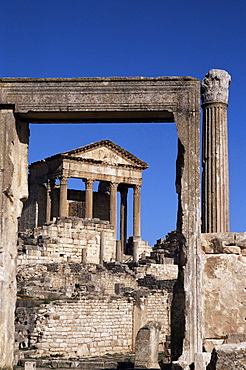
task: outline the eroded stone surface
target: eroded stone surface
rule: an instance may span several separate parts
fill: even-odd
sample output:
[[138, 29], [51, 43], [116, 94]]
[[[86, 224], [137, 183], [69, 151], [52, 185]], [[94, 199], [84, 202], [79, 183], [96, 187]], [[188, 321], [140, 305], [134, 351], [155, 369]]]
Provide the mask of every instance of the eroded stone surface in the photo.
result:
[[158, 359], [159, 335], [161, 327], [161, 323], [159, 322], [150, 321], [143, 327], [139, 331], [137, 335], [135, 347], [135, 361], [134, 368], [145, 368], [149, 369], [154, 368], [159, 368]]
[[216, 69], [211, 69], [206, 75], [202, 82], [202, 99], [203, 103], [214, 102], [219, 102], [228, 103], [228, 87], [231, 81], [231, 77], [227, 71]]
[[201, 246], [204, 253], [210, 254], [214, 253], [221, 254], [219, 253], [232, 254], [243, 254], [246, 247], [246, 232], [242, 233], [228, 232], [221, 233], [201, 233]]
[[245, 342], [238, 344], [226, 344], [215, 347], [213, 351], [211, 361], [207, 368], [209, 370], [245, 370], [246, 366], [246, 343]]
[[203, 169], [202, 178], [202, 232], [229, 232], [229, 184], [228, 161], [228, 139], [227, 116], [228, 89], [231, 78], [227, 72], [222, 70], [212, 69], [207, 74], [203, 80], [201, 85], [203, 116], [203, 139], [202, 162]]
[[28, 129], [27, 124], [16, 122], [12, 109], [2, 109], [0, 112], [0, 206], [1, 213], [0, 232], [0, 330], [0, 368], [12, 368], [13, 359], [14, 337], [14, 315], [16, 296], [16, 258], [17, 252], [16, 248], [17, 230], [17, 217], [20, 217], [22, 206], [22, 200], [27, 199], [27, 159]]
[[244, 333], [246, 330], [246, 323], [245, 319], [246, 315], [246, 292], [245, 288], [246, 274], [246, 257], [239, 256], [234, 254], [213, 254], [213, 255], [204, 255], [204, 271], [203, 282], [205, 298], [204, 311], [205, 335], [205, 339], [224, 339], [227, 334], [234, 333]]

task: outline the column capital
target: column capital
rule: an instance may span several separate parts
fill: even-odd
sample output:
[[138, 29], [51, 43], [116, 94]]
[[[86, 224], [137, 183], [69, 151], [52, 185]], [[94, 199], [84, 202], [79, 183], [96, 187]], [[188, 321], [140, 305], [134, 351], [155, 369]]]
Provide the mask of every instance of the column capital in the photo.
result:
[[90, 178], [86, 179], [83, 179], [84, 183], [85, 181], [86, 189], [92, 188], [95, 180], [94, 180]]
[[134, 193], [139, 193], [140, 195], [141, 189], [141, 185], [135, 185], [134, 188]]
[[63, 176], [59, 176], [60, 184], [62, 185], [66, 185], [68, 181], [68, 177]]
[[117, 190], [118, 186], [118, 183], [114, 182], [110, 182], [110, 189], [111, 191], [116, 190]]
[[201, 89], [202, 103], [205, 104], [217, 102], [218, 103], [223, 103], [228, 104], [228, 97], [229, 93], [228, 88], [231, 81], [231, 77], [228, 72], [224, 70], [216, 69], [211, 69], [205, 76], [201, 84]]

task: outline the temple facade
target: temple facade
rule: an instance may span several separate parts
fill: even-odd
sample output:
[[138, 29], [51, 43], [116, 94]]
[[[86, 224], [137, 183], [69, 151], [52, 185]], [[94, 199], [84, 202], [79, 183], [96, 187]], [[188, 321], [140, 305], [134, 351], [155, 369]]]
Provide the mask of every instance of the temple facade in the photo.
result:
[[[19, 231], [42, 227], [59, 218], [69, 218], [74, 217], [88, 220], [92, 223], [101, 225], [98, 238], [105, 239], [111, 243], [111, 252], [103, 256], [108, 260], [122, 260], [123, 254], [133, 254], [133, 244], [138, 245], [139, 253], [144, 252], [141, 248], [140, 215], [140, 191], [142, 183], [142, 171], [148, 168], [147, 164], [119, 146], [109, 140], [103, 140], [73, 150], [52, 156], [31, 164], [29, 168], [29, 199], [25, 202], [19, 225]], [[127, 245], [127, 198], [129, 188], [133, 188], [133, 242], [132, 246]], [[68, 182], [70, 178], [81, 179], [85, 184], [85, 190], [69, 189]], [[117, 243], [117, 192], [120, 192], [120, 218], [119, 223], [120, 237]], [[82, 261], [87, 262], [99, 263], [99, 251], [96, 259], [83, 256]], [[97, 181], [98, 187], [97, 191], [93, 191], [93, 185]], [[76, 262], [81, 262], [80, 257], [76, 256]], [[102, 238], [102, 230], [107, 236]], [[87, 229], [84, 222], [83, 230]], [[84, 234], [82, 239], [87, 240]], [[65, 253], [61, 253], [63, 258]]]

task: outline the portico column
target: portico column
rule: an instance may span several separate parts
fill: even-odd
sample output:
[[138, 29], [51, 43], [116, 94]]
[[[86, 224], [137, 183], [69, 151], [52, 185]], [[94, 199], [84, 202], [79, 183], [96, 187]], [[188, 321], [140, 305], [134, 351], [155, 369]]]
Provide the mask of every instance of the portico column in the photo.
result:
[[61, 178], [60, 176], [60, 200], [59, 213], [60, 217], [64, 217], [68, 216], [67, 191], [67, 186], [68, 178], [62, 176]]
[[51, 219], [51, 187], [50, 180], [48, 180], [46, 184], [46, 222], [49, 222]]
[[85, 218], [93, 218], [93, 186], [94, 180], [90, 179], [86, 179], [85, 182], [86, 187], [85, 196]]
[[126, 187], [122, 187], [120, 191], [121, 197], [121, 203], [120, 214], [120, 232], [121, 248], [123, 254], [125, 251], [126, 242], [127, 236], [127, 200], [128, 188]]
[[136, 185], [134, 188], [134, 192], [133, 207], [133, 236], [139, 236], [141, 235], [140, 226], [140, 199], [141, 187], [140, 185]]
[[225, 70], [211, 69], [202, 82], [202, 97], [203, 119], [203, 150], [202, 157], [203, 165], [202, 188], [202, 232], [208, 233], [215, 232], [229, 232], [229, 194], [228, 147], [227, 120], [228, 94], [228, 89], [231, 79], [230, 75]]
[[51, 179], [50, 182], [50, 199], [51, 205], [50, 218], [52, 221], [53, 217], [56, 217], [58, 213], [59, 212], [55, 212], [57, 205], [57, 200], [56, 200], [54, 195], [55, 183], [55, 179]]
[[110, 185], [110, 222], [115, 228], [115, 238], [117, 234], [117, 192], [118, 184], [113, 182], [111, 182]]

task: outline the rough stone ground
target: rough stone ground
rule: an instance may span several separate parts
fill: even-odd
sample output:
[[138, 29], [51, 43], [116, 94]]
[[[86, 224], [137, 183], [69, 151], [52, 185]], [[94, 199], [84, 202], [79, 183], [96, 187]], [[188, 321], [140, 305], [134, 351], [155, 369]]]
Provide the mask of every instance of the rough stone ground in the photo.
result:
[[[116, 369], [134, 369], [134, 358], [135, 354], [132, 352], [125, 354], [112, 354], [114, 355], [107, 354], [103, 356], [97, 356], [84, 359], [72, 358], [67, 359], [59, 358], [42, 358], [37, 360], [33, 359], [36, 362], [37, 370], [45, 370], [52, 369], [61, 370], [70, 368], [74, 368], [86, 370]], [[164, 370], [168, 370], [170, 368], [170, 364], [165, 364], [163, 363], [165, 356], [164, 352], [160, 352], [158, 358], [160, 369]], [[24, 365], [25, 361], [29, 361], [32, 360], [32, 354], [29, 350], [27, 354], [28, 358], [19, 361], [18, 366], [15, 367], [15, 370], [23, 370]]]

